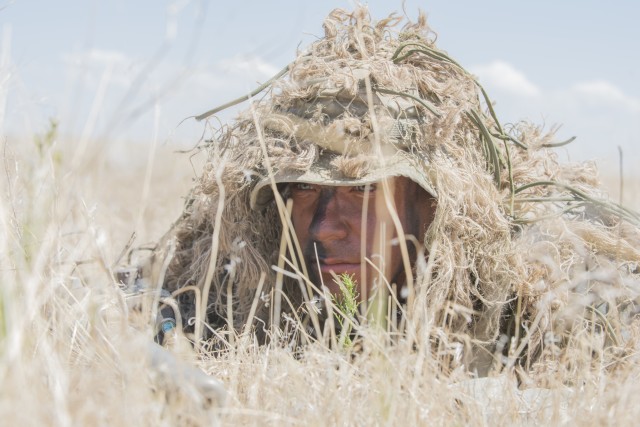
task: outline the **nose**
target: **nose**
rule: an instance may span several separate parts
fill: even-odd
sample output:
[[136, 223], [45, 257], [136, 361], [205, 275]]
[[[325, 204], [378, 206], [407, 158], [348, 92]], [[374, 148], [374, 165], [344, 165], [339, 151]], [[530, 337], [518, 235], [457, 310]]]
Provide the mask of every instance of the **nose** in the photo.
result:
[[327, 242], [341, 240], [348, 236], [348, 228], [341, 213], [339, 199], [335, 188], [327, 188], [321, 190], [321, 194], [315, 211], [309, 229], [310, 235], [313, 240], [319, 242]]

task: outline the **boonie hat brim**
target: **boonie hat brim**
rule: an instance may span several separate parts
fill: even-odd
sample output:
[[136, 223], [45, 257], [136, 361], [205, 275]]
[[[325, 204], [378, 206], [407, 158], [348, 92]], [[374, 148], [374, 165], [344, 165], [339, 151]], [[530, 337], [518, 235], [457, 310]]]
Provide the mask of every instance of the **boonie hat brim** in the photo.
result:
[[265, 177], [257, 182], [250, 195], [250, 204], [252, 209], [262, 209], [273, 200], [273, 184], [292, 183], [304, 183], [328, 186], [356, 186], [374, 183], [390, 177], [402, 176], [412, 180], [437, 199], [437, 193], [430, 182], [428, 165], [420, 164], [420, 159], [412, 156], [407, 152], [400, 150], [380, 161], [378, 166], [371, 167], [365, 175], [357, 178], [345, 176], [334, 164], [334, 160], [342, 154], [324, 150], [320, 155], [318, 160], [312, 164], [308, 170], [291, 170], [287, 169], [273, 172], [272, 176]]

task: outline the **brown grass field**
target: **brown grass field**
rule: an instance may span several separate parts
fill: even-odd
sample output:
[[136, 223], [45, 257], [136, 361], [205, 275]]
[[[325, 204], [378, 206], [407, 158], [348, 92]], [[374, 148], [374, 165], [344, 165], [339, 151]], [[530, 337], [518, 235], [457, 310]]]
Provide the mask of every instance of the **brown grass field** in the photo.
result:
[[[468, 96], [467, 127], [454, 128], [462, 110], [442, 117], [452, 127], [446, 132], [465, 134], [460, 143], [485, 130], [483, 147], [473, 146], [462, 164], [485, 156], [483, 165], [472, 164], [465, 175], [444, 174], [443, 187], [453, 193], [437, 199], [440, 228], [460, 240], [436, 240], [426, 251], [418, 302], [401, 316], [391, 296], [378, 305], [385, 313], [332, 313], [343, 301], [314, 305], [307, 300], [281, 312], [277, 297], [284, 269], [271, 275], [268, 292], [261, 294], [270, 253], [234, 259], [232, 268], [219, 246], [245, 246], [258, 253], [263, 247], [236, 233], [243, 221], [229, 215], [213, 225], [210, 206], [249, 208], [240, 199], [220, 196], [247, 183], [231, 173], [226, 184], [214, 173], [220, 164], [205, 158], [223, 146], [216, 138], [201, 151], [178, 152], [199, 141], [130, 141], [122, 139], [78, 139], [59, 134], [57, 124], [40, 123], [26, 111], [20, 116], [36, 131], [22, 135], [5, 134], [5, 117], [17, 117], [12, 108], [41, 106], [25, 88], [19, 103], [9, 97], [9, 53], [0, 54], [0, 382], [0, 424], [4, 426], [419, 426], [640, 425], [640, 232], [640, 218], [594, 196], [590, 167], [556, 167], [554, 154], [544, 148], [546, 140], [533, 126], [523, 126], [537, 151], [509, 151], [510, 141], [493, 115], [475, 109], [474, 98], [489, 111], [494, 99]], [[210, 167], [194, 197], [192, 215], [208, 221], [197, 242], [214, 242], [180, 254], [187, 265], [208, 266], [198, 288], [182, 280], [172, 296], [191, 287], [196, 300], [211, 284], [216, 266], [234, 272], [217, 281], [216, 301], [196, 305], [194, 334], [168, 333], [163, 348], [155, 343], [163, 281], [147, 278], [127, 288], [118, 280], [118, 272], [143, 258], [180, 217], [186, 197], [205, 165]], [[355, 60], [330, 77], [358, 84], [393, 70], [405, 78], [430, 61], [456, 84], [450, 84], [434, 73], [428, 87], [439, 88], [416, 102], [440, 98], [450, 113], [465, 103], [451, 102], [466, 90], [479, 96], [480, 83], [444, 53], [409, 38], [393, 48], [393, 61], [363, 71]], [[331, 52], [321, 45], [290, 64], [291, 84], [268, 89], [280, 104], [252, 104], [274, 113], [305, 99], [297, 83], [313, 80], [332, 67], [337, 52], [354, 52], [331, 40]], [[640, 171], [627, 161], [624, 170], [601, 170], [599, 178], [610, 201], [640, 211]], [[254, 130], [240, 119], [238, 141], [279, 147], [277, 128], [264, 139], [254, 115]], [[99, 88], [84, 129], [91, 136], [110, 112]], [[489, 360], [488, 377], [476, 378], [465, 350], [474, 346], [485, 351], [480, 357]], [[227, 325], [208, 332], [201, 316], [224, 301]], [[523, 228], [514, 220], [545, 222], [538, 240], [529, 235], [508, 247]], [[313, 332], [297, 316], [314, 319], [311, 307], [326, 310], [327, 328]], [[408, 95], [422, 85], [377, 86], [378, 94]], [[573, 210], [565, 182], [587, 190]], [[252, 224], [253, 235], [269, 240], [271, 224]], [[264, 331], [268, 339], [261, 343], [255, 332], [270, 314], [275, 321]], [[122, 99], [127, 103], [145, 79], [134, 78]], [[513, 216], [517, 182], [520, 190], [523, 216]], [[240, 311], [234, 308], [232, 284], [244, 300]], [[368, 25], [341, 33], [361, 37], [358, 32], [387, 25]], [[152, 104], [132, 102], [131, 118]], [[152, 74], [155, 58], [142, 66], [139, 77]], [[591, 57], [605, 64], [601, 49], [590, 45]], [[248, 326], [229, 322], [239, 312], [249, 319]], [[159, 123], [162, 89], [153, 90]], [[197, 220], [181, 222], [185, 230], [200, 230]], [[503, 200], [495, 198], [510, 191], [511, 217]], [[29, 66], [29, 57], [17, 52], [16, 64]], [[263, 172], [249, 161], [240, 172]], [[499, 133], [491, 136], [483, 121], [496, 124]], [[444, 287], [430, 287], [434, 270]], [[368, 38], [358, 38], [357, 46], [366, 53]], [[283, 164], [302, 157], [275, 155]], [[441, 264], [431, 262], [438, 241]], [[266, 262], [242, 271], [248, 260]], [[216, 240], [220, 229], [220, 223], [232, 230]], [[112, 122], [126, 127], [117, 109]], [[168, 10], [186, 8], [187, 2], [177, 1]], [[500, 177], [501, 149], [507, 159]], [[111, 78], [111, 64], [104, 72], [104, 83]], [[240, 159], [247, 145], [235, 144]], [[269, 243], [285, 242], [286, 231]], [[73, 129], [75, 124], [61, 123], [59, 129]], [[202, 39], [206, 49], [213, 50], [211, 40]], [[447, 328], [448, 318], [462, 326]], [[423, 142], [455, 141], [436, 137]], [[375, 36], [390, 43], [383, 30]], [[74, 106], [79, 122], [85, 112]], [[624, 223], [624, 212], [637, 221]], [[263, 317], [253, 316], [259, 304]], [[514, 335], [511, 340], [496, 325]], [[532, 280], [510, 280], [519, 275]], [[542, 190], [557, 185], [561, 190]]]
[[[123, 262], [118, 257], [135, 231], [135, 246], [158, 239], [178, 215], [195, 173], [188, 154], [177, 154], [170, 145], [153, 149], [140, 145], [129, 145], [130, 159], [125, 166], [105, 154], [109, 141], [91, 141], [85, 148], [54, 138], [39, 147], [30, 139], [7, 139], [3, 145], [2, 209], [0, 325], [0, 418], [4, 425], [482, 425], [634, 425], [640, 415], [636, 397], [640, 391], [638, 353], [634, 348], [628, 362], [616, 370], [574, 370], [572, 383], [563, 374], [549, 375], [543, 389], [536, 384], [519, 384], [511, 375], [470, 383], [462, 371], [443, 378], [427, 356], [400, 343], [391, 346], [385, 334], [368, 338], [378, 346], [355, 357], [349, 351], [336, 351], [319, 344], [307, 347], [301, 355], [279, 346], [257, 346], [248, 335], [237, 336], [233, 347], [216, 356], [205, 352], [198, 353], [179, 340], [172, 345], [175, 365], [149, 364], [153, 322], [142, 313], [135, 313], [115, 284], [113, 268]], [[196, 377], [178, 374], [194, 364], [224, 384], [225, 398], [201, 385]], [[639, 208], [637, 179], [626, 178], [624, 198], [633, 207]], [[619, 180], [615, 171], [604, 176], [614, 198], [618, 197]]]

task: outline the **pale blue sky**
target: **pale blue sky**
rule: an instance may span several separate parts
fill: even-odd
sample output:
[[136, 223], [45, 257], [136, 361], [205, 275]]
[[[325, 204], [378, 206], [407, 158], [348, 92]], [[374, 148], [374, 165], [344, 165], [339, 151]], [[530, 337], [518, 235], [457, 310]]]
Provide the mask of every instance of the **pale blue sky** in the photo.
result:
[[[0, 95], [6, 95], [5, 132], [19, 134], [41, 132], [50, 116], [58, 119], [65, 134], [78, 135], [85, 131], [93, 138], [150, 141], [157, 130], [160, 140], [177, 145], [195, 141], [203, 126], [190, 120], [177, 127], [181, 120], [246, 93], [291, 61], [297, 48], [303, 48], [321, 33], [322, 18], [334, 7], [352, 8], [353, 1], [239, 0], [235, 1], [173, 0], [0, 0], [0, 24], [2, 28]], [[415, 19], [419, 7], [427, 13], [429, 23], [439, 35], [439, 46], [477, 75], [495, 101], [503, 121], [527, 119], [550, 126], [561, 123], [558, 140], [575, 135], [579, 138], [567, 152], [571, 159], [601, 158], [608, 168], [617, 163], [617, 145], [623, 147], [628, 170], [640, 161], [640, 23], [640, 2], [633, 0], [602, 1], [588, 0], [485, 1], [469, 0], [408, 0], [403, 3], [407, 15]], [[380, 18], [393, 11], [402, 11], [402, 1], [374, 0], [368, 2], [373, 17]]]

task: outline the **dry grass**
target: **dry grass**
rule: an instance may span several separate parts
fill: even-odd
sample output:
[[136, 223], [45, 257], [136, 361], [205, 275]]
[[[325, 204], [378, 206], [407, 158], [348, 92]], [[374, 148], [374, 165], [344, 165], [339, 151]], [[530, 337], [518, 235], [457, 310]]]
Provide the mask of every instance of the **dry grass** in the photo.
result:
[[[570, 425], [634, 424], [640, 415], [636, 397], [640, 393], [637, 321], [628, 328], [605, 324], [625, 334], [617, 345], [604, 345], [609, 336], [596, 328], [596, 321], [576, 324], [566, 351], [554, 354], [553, 335], [544, 346], [550, 352], [534, 370], [505, 369], [491, 378], [473, 380], [463, 367], [444, 373], [442, 360], [457, 357], [464, 336], [450, 342], [450, 348], [435, 349], [431, 341], [434, 330], [411, 323], [403, 335], [381, 330], [374, 325], [359, 329], [361, 339], [353, 345], [331, 345], [332, 335], [301, 348], [290, 345], [277, 331], [271, 344], [259, 345], [249, 330], [231, 334], [219, 330], [221, 346], [194, 348], [181, 336], [173, 337], [167, 345], [173, 356], [167, 356], [152, 344], [155, 331], [155, 292], [124, 294], [113, 275], [132, 232], [137, 234], [136, 246], [158, 239], [182, 210], [182, 198], [192, 186], [193, 171], [187, 155], [175, 155], [169, 147], [124, 146], [131, 161], [123, 166], [108, 155], [121, 141], [96, 141], [84, 146], [43, 134], [38, 145], [30, 138], [5, 141], [3, 161], [0, 237], [0, 419], [7, 425], [465, 425], [524, 425], [533, 424]], [[194, 365], [222, 382], [227, 393], [224, 399], [214, 384], [190, 370]], [[637, 181], [630, 177], [625, 184], [625, 200], [636, 206]], [[283, 317], [289, 330], [301, 327], [296, 320]], [[545, 258], [547, 270], [562, 270]], [[147, 282], [147, 290], [156, 290], [159, 284]], [[611, 180], [614, 197], [618, 182]], [[632, 280], [620, 286], [638, 286]], [[566, 288], [559, 287], [552, 290], [559, 294]]]
[[[415, 351], [408, 340], [389, 345], [389, 335], [369, 334], [367, 349], [355, 355], [347, 350], [332, 350], [321, 344], [310, 345], [301, 354], [280, 346], [257, 346], [249, 336], [238, 337], [234, 346], [220, 353], [195, 355], [189, 345], [173, 347], [182, 365], [197, 364], [224, 383], [227, 393], [226, 403], [208, 402], [188, 378], [169, 381], [147, 360], [153, 329], [148, 313], [134, 314], [115, 284], [112, 272], [118, 254], [134, 230], [147, 239], [158, 238], [181, 209], [183, 194], [190, 184], [191, 169], [187, 157], [164, 150], [156, 152], [154, 182], [146, 199], [142, 201], [146, 157], [142, 155], [128, 168], [106, 161], [97, 148], [90, 148], [80, 168], [73, 168], [71, 151], [63, 147], [38, 154], [30, 141], [8, 142], [5, 150], [2, 210], [2, 327], [0, 339], [0, 369], [2, 373], [0, 420], [9, 425], [209, 425], [218, 423], [236, 425], [458, 425], [462, 424], [499, 425], [539, 423], [593, 425], [609, 424], [632, 425], [640, 414], [634, 397], [640, 392], [637, 349], [631, 350], [626, 363], [614, 370], [585, 368], [572, 371], [576, 381], [569, 385], [566, 372], [548, 372], [545, 391], [524, 383], [518, 392], [516, 379], [508, 375], [473, 385], [462, 371], [444, 377], [424, 348]], [[140, 211], [144, 212], [141, 228], [132, 227]]]

